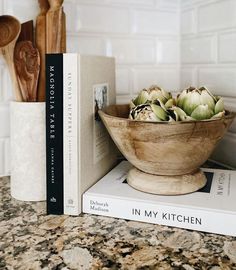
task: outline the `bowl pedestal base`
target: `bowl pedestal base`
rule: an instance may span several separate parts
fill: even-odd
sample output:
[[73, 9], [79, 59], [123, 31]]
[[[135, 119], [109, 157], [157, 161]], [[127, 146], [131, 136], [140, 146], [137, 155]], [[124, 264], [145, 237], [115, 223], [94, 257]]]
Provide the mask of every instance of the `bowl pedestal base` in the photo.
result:
[[191, 193], [200, 189], [205, 186], [207, 180], [203, 172], [199, 169], [193, 173], [182, 175], [177, 176], [167, 175], [169, 176], [163, 175], [155, 175], [146, 173], [141, 171], [134, 167], [129, 172], [127, 177], [127, 181], [130, 186], [138, 190], [149, 193], [163, 195], [179, 195], [184, 194]]

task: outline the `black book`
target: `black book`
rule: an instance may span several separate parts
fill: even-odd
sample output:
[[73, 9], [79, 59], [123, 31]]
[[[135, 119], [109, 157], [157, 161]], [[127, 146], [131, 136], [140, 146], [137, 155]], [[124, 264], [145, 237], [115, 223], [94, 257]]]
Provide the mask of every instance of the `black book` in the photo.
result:
[[47, 54], [46, 57], [46, 141], [47, 185], [47, 214], [63, 214], [64, 211], [63, 206], [64, 205], [63, 198], [63, 54]]

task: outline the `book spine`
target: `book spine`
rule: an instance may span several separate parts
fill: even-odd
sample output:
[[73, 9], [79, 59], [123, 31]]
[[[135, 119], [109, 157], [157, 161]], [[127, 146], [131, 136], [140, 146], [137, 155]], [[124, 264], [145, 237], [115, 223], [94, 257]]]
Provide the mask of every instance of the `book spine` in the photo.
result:
[[78, 69], [77, 71], [78, 63], [78, 58], [77, 54], [72, 54], [68, 53], [63, 55], [63, 68], [64, 92], [63, 96], [64, 106], [63, 126], [64, 132], [64, 138], [63, 142], [64, 152], [64, 214], [72, 215], [76, 215], [80, 214], [81, 210], [81, 199], [79, 196], [79, 187], [78, 164], [78, 121], [79, 117], [78, 98]]
[[150, 223], [194, 230], [227, 235], [236, 236], [236, 223], [235, 214], [231, 213], [206, 210], [193, 208], [175, 207], [170, 205], [146, 203], [143, 201], [127, 200], [116, 198], [109, 198], [106, 196], [99, 196], [86, 193], [83, 196], [83, 212], [86, 213], [105, 216], [125, 219]]
[[63, 214], [63, 54], [47, 54], [46, 57], [46, 152], [47, 174], [47, 214]]

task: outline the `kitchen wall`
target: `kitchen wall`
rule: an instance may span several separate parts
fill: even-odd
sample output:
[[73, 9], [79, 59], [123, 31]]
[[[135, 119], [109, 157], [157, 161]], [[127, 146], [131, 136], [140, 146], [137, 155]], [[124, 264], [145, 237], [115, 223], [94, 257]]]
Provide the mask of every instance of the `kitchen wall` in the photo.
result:
[[117, 103], [126, 102], [141, 89], [153, 83], [157, 83], [171, 90], [176, 89], [179, 83], [179, 1], [172, 0], [86, 0], [81, 0], [77, 1], [66, 1], [65, 10], [71, 16], [67, 16], [68, 28], [68, 51], [89, 54], [96, 54], [116, 57], [117, 91]]
[[[180, 40], [181, 62], [180, 85], [182, 89], [190, 84], [198, 86], [205, 85], [216, 94], [223, 96], [227, 107], [232, 110], [236, 111], [236, 0], [181, 0], [181, 35]], [[236, 157], [235, 153], [236, 147], [236, 121], [233, 125], [216, 150], [213, 156], [217, 160], [236, 167]]]
[[[227, 105], [236, 110], [235, 103], [236, 92], [234, 88], [236, 77], [236, 52], [235, 48], [236, 42], [236, 0], [231, 0], [106, 0], [65, 0], [64, 7], [67, 17], [67, 43], [69, 52], [78, 52], [89, 54], [116, 56], [117, 92], [117, 103], [123, 103], [128, 101], [141, 89], [155, 83], [174, 92], [191, 84], [196, 85], [206, 84], [218, 94], [222, 94], [226, 97]], [[0, 176], [9, 174], [9, 102], [12, 98], [11, 84], [5, 64], [0, 58]], [[22, 22], [36, 17], [38, 12], [38, 5], [37, 0], [0, 0], [0, 14], [10, 14], [15, 16]], [[218, 149], [217, 157], [223, 152], [224, 161], [236, 167], [236, 161], [233, 155], [232, 151], [228, 151], [236, 141], [235, 138], [236, 124], [228, 134]]]
[[[179, 0], [173, 0], [65, 0], [64, 5], [65, 12], [67, 16], [67, 43], [69, 52], [77, 52], [89, 54], [112, 56], [116, 56], [117, 92], [117, 102], [122, 103], [126, 102], [141, 89], [153, 83], [157, 83], [171, 90], [175, 90], [179, 84]], [[1, 59], [0, 66], [0, 176], [9, 174], [9, 108], [8, 104], [11, 97], [11, 85], [6, 67]], [[0, 0], [0, 14], [9, 14], [17, 17], [22, 22], [36, 17], [38, 10], [38, 5], [37, 0]]]

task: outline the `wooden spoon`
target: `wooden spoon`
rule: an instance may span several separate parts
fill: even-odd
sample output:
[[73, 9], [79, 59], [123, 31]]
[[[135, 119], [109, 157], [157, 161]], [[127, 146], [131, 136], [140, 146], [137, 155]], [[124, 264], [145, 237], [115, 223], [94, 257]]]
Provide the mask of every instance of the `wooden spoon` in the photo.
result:
[[22, 97], [16, 77], [16, 73], [13, 59], [15, 43], [20, 33], [21, 28], [21, 24], [20, 23], [15, 17], [7, 15], [2, 15], [0, 18], [0, 54], [2, 54], [8, 66], [10, 73], [11, 78], [13, 83], [13, 87], [16, 101], [22, 101]]
[[62, 53], [66, 52], [66, 18], [65, 14], [63, 10], [63, 4], [64, 0], [48, 0], [50, 7], [46, 15], [46, 47], [47, 53]]
[[38, 49], [34, 48], [32, 42], [30, 41], [21, 41], [16, 44], [14, 58], [15, 63], [18, 82], [20, 87], [23, 98], [23, 101], [32, 102], [38, 101], [37, 100], [37, 89], [38, 79], [40, 67], [40, 58]]
[[46, 14], [49, 8], [49, 4], [47, 0], [38, 0], [38, 1], [40, 8], [40, 13], [37, 17], [36, 19], [35, 36], [35, 40], [36, 46], [39, 51], [40, 55], [40, 70], [38, 88], [38, 98], [37, 100], [41, 102], [45, 101], [46, 97], [46, 92], [45, 87], [46, 89], [46, 83], [45, 74], [46, 74], [45, 70], [46, 60], [45, 62], [46, 46]]
[[21, 31], [18, 38], [17, 42], [23, 41], [27, 40], [32, 42], [34, 45], [34, 35], [33, 24], [33, 20], [28, 20], [30, 21], [27, 21], [21, 24]]

